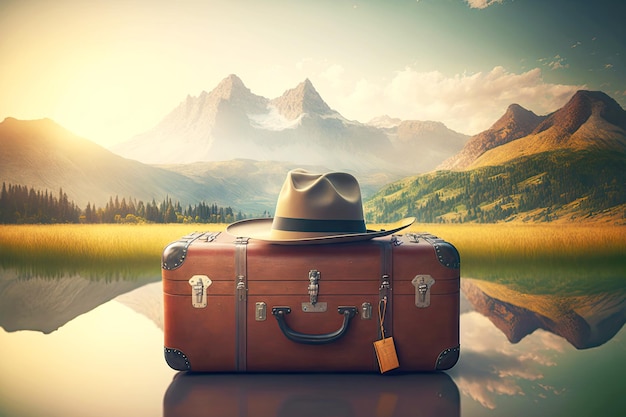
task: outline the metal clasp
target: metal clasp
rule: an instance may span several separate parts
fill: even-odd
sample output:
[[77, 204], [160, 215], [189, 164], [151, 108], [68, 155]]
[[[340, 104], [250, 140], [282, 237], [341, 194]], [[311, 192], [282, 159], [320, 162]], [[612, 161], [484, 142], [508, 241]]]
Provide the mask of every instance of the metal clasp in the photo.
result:
[[430, 289], [433, 284], [434, 286], [435, 280], [429, 275], [418, 275], [413, 278], [412, 283], [415, 287], [415, 303], [416, 307], [420, 308], [424, 308], [430, 306]]
[[205, 308], [207, 305], [207, 289], [212, 283], [211, 279], [207, 276], [201, 275], [194, 275], [189, 281], [191, 288], [192, 295], [191, 299], [193, 308]]
[[390, 280], [389, 276], [385, 274], [381, 278], [381, 284], [379, 288], [379, 299], [387, 299], [389, 295], [389, 291], [391, 290]]
[[237, 298], [240, 301], [245, 301], [246, 299], [246, 293], [247, 289], [246, 288], [245, 276], [240, 274], [237, 278], [236, 288]]
[[308, 288], [307, 286], [310, 302], [302, 302], [301, 307], [302, 307], [302, 311], [307, 313], [314, 312], [327, 312], [327, 302], [318, 302], [320, 272], [317, 270], [309, 270], [309, 283]]
[[266, 307], [266, 303], [264, 302], [256, 302], [255, 307], [255, 320], [258, 321], [265, 321], [267, 316], [266, 313], [267, 308]]
[[372, 317], [372, 304], [369, 302], [363, 302], [361, 306], [361, 319], [366, 320], [370, 320]]
[[318, 282], [320, 278], [320, 272], [316, 270], [309, 270], [309, 280], [308, 293], [310, 297], [310, 303], [314, 306], [317, 302], [319, 290], [319, 286]]

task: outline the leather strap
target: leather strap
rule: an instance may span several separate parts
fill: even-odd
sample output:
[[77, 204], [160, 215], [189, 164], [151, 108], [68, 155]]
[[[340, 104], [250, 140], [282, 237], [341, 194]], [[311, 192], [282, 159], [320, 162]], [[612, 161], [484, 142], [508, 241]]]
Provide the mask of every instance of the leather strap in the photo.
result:
[[235, 242], [235, 320], [236, 324], [235, 335], [235, 369], [238, 371], [246, 371], [247, 367], [247, 295], [247, 246], [249, 238], [238, 237]]
[[[385, 334], [379, 334], [379, 338], [391, 337], [393, 328], [392, 326], [393, 320], [392, 285], [393, 287], [393, 247], [397, 241], [396, 237], [392, 236], [391, 241], [383, 240], [381, 243], [381, 280], [379, 290], [379, 301], [378, 306], [380, 315], [380, 309], [384, 304], [386, 311], [384, 315], [384, 320], [381, 324]], [[382, 333], [380, 329], [378, 333]]]

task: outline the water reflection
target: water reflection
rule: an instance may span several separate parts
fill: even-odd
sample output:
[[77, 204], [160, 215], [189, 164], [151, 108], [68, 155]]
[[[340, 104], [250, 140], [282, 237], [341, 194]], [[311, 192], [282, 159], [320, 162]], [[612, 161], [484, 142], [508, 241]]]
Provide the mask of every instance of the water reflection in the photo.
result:
[[0, 363], [0, 416], [23, 417], [98, 417], [121, 416], [145, 417], [162, 415], [162, 396], [175, 373], [164, 364], [162, 349], [163, 333], [150, 320], [114, 299], [69, 321], [57, 330], [47, 334], [36, 331], [19, 331], [8, 333], [0, 329], [0, 342], [3, 358]]
[[626, 321], [626, 288], [610, 292], [566, 296], [551, 294], [526, 294], [496, 283], [472, 279], [464, 279], [461, 286], [463, 293], [475, 310], [488, 318], [499, 329], [503, 332], [511, 343], [516, 343], [539, 328], [564, 338], [577, 349], [584, 349], [600, 346], [615, 336]]
[[461, 356], [458, 365], [448, 372], [454, 379], [463, 395], [474, 401], [464, 403], [463, 416], [502, 415], [512, 416], [541, 415], [569, 415], [574, 416], [611, 415], [615, 407], [626, 405], [619, 383], [608, 382], [622, 380], [626, 367], [623, 360], [626, 349], [626, 335], [622, 329], [625, 312], [624, 291], [592, 294], [588, 296], [568, 296], [524, 294], [502, 285], [478, 280], [462, 279]]
[[106, 260], [60, 259], [56, 258], [48, 261], [27, 262], [4, 257], [0, 253], [0, 277], [7, 271], [11, 271], [22, 279], [35, 278], [55, 279], [70, 276], [78, 276], [88, 279], [109, 282], [123, 280], [141, 280], [147, 277], [160, 277], [160, 269], [158, 259], [152, 259], [148, 262], [144, 260]]
[[160, 281], [160, 273], [141, 273], [137, 271], [129, 276], [119, 271], [108, 271], [106, 277], [115, 279], [93, 279], [90, 274], [83, 275], [56, 269], [52, 275], [34, 275], [30, 272], [12, 268], [10, 269], [0, 269], [0, 326], [9, 332], [24, 330], [39, 331], [47, 335], [77, 317], [118, 296], [151, 282]]
[[[115, 415], [193, 415], [199, 406], [205, 415], [277, 415], [281, 412], [304, 416], [315, 411], [317, 415], [454, 415], [473, 416], [496, 415], [609, 415], [615, 407], [626, 407], [626, 400], [620, 383], [626, 372], [626, 333], [623, 329], [626, 313], [626, 288], [587, 294], [568, 291], [570, 295], [528, 294], [513, 286], [462, 278], [461, 321], [461, 358], [455, 367], [443, 374], [383, 376], [373, 374], [269, 375], [202, 375], [176, 374], [165, 363], [162, 354], [162, 288], [158, 270], [139, 274], [109, 271], [115, 279], [99, 279], [87, 274], [57, 271], [53, 277], [8, 268], [0, 272], [0, 335], [4, 357], [17, 359], [0, 361], [0, 415], [102, 416]], [[32, 392], [38, 392], [39, 406], [30, 400]]]
[[228, 374], [219, 375], [178, 373], [165, 393], [163, 404], [163, 417], [222, 416], [301, 416], [364, 416], [423, 416], [460, 417], [460, 402], [459, 391], [450, 376], [444, 373], [415, 374], [384, 376], [369, 374], [253, 374], [246, 375]]

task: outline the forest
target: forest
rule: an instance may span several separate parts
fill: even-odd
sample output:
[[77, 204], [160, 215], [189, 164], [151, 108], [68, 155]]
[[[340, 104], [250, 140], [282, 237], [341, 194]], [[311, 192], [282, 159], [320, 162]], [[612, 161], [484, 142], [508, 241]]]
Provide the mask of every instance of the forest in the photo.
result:
[[506, 220], [523, 213], [533, 213], [528, 220], [541, 222], [555, 220], [555, 212], [563, 207], [575, 205], [575, 211], [584, 216], [592, 216], [596, 213], [626, 203], [626, 175], [624, 171], [624, 156], [590, 152], [564, 152], [548, 152], [540, 156], [529, 157], [501, 166], [489, 166], [467, 171], [441, 171], [425, 174], [388, 186], [366, 203], [366, 218], [369, 222], [380, 223], [396, 221], [406, 216], [415, 216], [418, 222], [430, 223], [465, 222], [491, 223]]
[[233, 209], [203, 202], [183, 208], [179, 202], [167, 197], [158, 203], [154, 199], [147, 203], [128, 198], [111, 197], [104, 207], [97, 207], [89, 202], [83, 210], [69, 199], [67, 195], [61, 188], [57, 195], [47, 190], [43, 191], [21, 185], [15, 185], [3, 183], [0, 195], [0, 224], [13, 224], [98, 223], [230, 223], [247, 217], [240, 212], [235, 213]]

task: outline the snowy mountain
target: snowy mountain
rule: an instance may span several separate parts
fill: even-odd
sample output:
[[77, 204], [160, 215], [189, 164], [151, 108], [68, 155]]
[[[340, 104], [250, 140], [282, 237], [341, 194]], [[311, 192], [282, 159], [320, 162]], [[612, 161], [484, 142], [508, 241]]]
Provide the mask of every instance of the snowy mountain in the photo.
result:
[[348, 120], [326, 103], [308, 79], [274, 99], [269, 99], [253, 94], [236, 75], [231, 74], [209, 93], [203, 92], [197, 97], [189, 96], [154, 128], [112, 149], [117, 154], [149, 164], [175, 164], [242, 159], [283, 161], [297, 164], [320, 165], [336, 170], [350, 170], [359, 172], [388, 171], [404, 174], [427, 171], [460, 150], [468, 137], [451, 131], [440, 124], [446, 132], [424, 131], [430, 135], [428, 140], [418, 134], [406, 134], [398, 131], [402, 123], [390, 128]]

